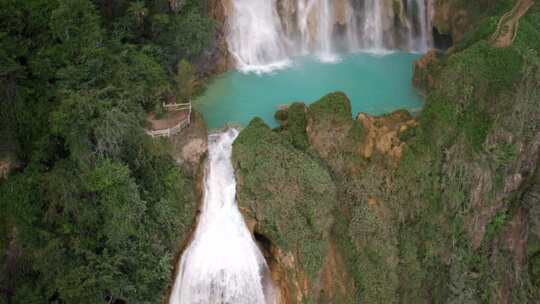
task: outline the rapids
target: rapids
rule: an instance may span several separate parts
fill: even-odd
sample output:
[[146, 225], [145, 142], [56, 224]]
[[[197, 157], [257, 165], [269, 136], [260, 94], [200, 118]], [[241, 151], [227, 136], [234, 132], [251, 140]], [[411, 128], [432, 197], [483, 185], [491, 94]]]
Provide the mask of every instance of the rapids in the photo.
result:
[[204, 194], [202, 210], [193, 239], [183, 254], [181, 258], [175, 283], [170, 298], [170, 304], [274, 304], [274, 294], [269, 272], [264, 258], [252, 237], [236, 204], [236, 185], [233, 168], [231, 161], [232, 145], [239, 131], [233, 129], [229, 129], [223, 132], [209, 135], [208, 159], [206, 165], [204, 184]]

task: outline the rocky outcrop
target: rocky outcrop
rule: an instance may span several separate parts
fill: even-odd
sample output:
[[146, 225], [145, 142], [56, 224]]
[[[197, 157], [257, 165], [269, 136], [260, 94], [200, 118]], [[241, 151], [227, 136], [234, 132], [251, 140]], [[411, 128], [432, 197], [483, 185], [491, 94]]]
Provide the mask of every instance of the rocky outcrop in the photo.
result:
[[193, 110], [190, 125], [179, 133], [171, 137], [171, 153], [176, 162], [192, 174], [196, 173], [197, 169], [201, 166], [207, 151], [208, 145], [208, 132], [206, 124], [201, 114]]
[[[238, 203], [248, 225], [263, 248], [273, 275], [275, 284], [279, 287], [281, 303], [302, 303], [310, 300], [319, 303], [343, 303], [355, 300], [359, 286], [352, 274], [350, 249], [344, 250], [343, 238], [347, 239], [348, 233], [336, 232], [334, 217], [338, 209], [343, 208], [338, 193], [343, 184], [337, 184], [334, 175], [342, 175], [344, 171], [355, 175], [367, 168], [366, 164], [376, 155], [394, 165], [399, 161], [404, 145], [400, 137], [416, 127], [416, 121], [405, 111], [399, 111], [380, 117], [362, 114], [353, 120], [349, 98], [341, 92], [334, 92], [307, 107], [302, 103], [295, 103], [277, 112], [283, 127], [273, 131], [259, 119], [255, 119], [241, 132], [234, 145], [233, 160], [237, 177], [237, 193]], [[366, 212], [372, 213], [380, 223], [380, 229], [390, 237], [395, 238], [391, 231], [392, 221], [390, 210], [376, 191], [366, 191], [370, 199], [365, 202]], [[360, 249], [370, 246], [371, 242], [360, 238], [352, 243]], [[385, 162], [371, 162], [383, 166]], [[395, 258], [391, 267], [397, 267]], [[385, 248], [386, 244], [377, 244]]]
[[417, 125], [417, 123], [407, 111], [401, 110], [387, 115], [379, 116], [373, 116], [363, 113], [359, 113], [356, 119], [363, 125], [363, 139], [361, 143], [358, 147], [358, 153], [365, 158], [371, 158], [374, 153], [379, 153], [390, 158], [396, 164], [400, 160], [405, 143], [401, 141], [401, 135], [414, 130]]
[[320, 298], [319, 291], [323, 289], [320, 282], [323, 266], [328, 259], [336, 259], [331, 257], [330, 242], [329, 236], [332, 225], [331, 213], [335, 205], [336, 197], [336, 188], [327, 170], [308, 154], [296, 148], [280, 134], [273, 131], [259, 119], [254, 119], [240, 134], [234, 143], [233, 152], [233, 162], [237, 178], [237, 200], [247, 222], [251, 222], [256, 239], [261, 240], [266, 250], [270, 267], [285, 303], [299, 303]]
[[468, 30], [470, 30], [473, 21], [467, 9], [463, 7], [463, 3], [459, 1], [434, 1], [434, 9], [432, 19], [433, 26], [436, 27], [440, 34], [449, 34], [455, 42], [459, 41]]
[[414, 62], [413, 71], [413, 84], [420, 92], [424, 94], [430, 89], [434, 88], [435, 84], [435, 79], [433, 73], [433, 67], [437, 64], [438, 58], [437, 51], [433, 50], [430, 50], [419, 59]]
[[335, 92], [327, 95], [318, 101], [310, 105], [308, 109], [308, 116], [306, 129], [310, 145], [317, 151], [322, 158], [326, 158], [331, 155], [337, 153], [353, 124], [350, 100], [343, 92]]
[[234, 67], [234, 62], [229, 53], [226, 38], [226, 25], [227, 17], [231, 10], [231, 0], [209, 0], [207, 4], [209, 16], [216, 21], [216, 27], [214, 33], [214, 37], [210, 46], [203, 53], [195, 63], [199, 75], [203, 77], [208, 77], [213, 75], [222, 73]]
[[339, 91], [328, 95], [309, 106], [307, 113], [307, 120], [306, 131], [310, 146], [324, 159], [332, 158], [346, 151], [354, 153], [358, 157], [369, 159], [376, 153], [389, 158], [395, 165], [399, 161], [405, 144], [401, 141], [401, 136], [415, 128], [418, 124], [406, 110], [400, 110], [383, 116], [373, 116], [366, 113], [359, 113], [354, 121], [352, 118], [351, 107], [348, 97]]

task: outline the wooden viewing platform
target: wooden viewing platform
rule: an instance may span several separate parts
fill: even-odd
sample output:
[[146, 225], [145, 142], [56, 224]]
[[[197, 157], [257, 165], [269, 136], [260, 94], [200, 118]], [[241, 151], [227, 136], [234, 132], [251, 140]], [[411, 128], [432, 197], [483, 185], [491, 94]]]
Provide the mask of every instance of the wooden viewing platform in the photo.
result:
[[178, 133], [188, 126], [191, 121], [191, 113], [192, 109], [191, 102], [187, 103], [162, 104], [167, 112], [163, 118], [157, 118], [155, 113], [151, 113], [147, 119], [149, 124], [149, 128], [145, 130], [147, 134], [154, 138], [157, 137], [169, 137]]

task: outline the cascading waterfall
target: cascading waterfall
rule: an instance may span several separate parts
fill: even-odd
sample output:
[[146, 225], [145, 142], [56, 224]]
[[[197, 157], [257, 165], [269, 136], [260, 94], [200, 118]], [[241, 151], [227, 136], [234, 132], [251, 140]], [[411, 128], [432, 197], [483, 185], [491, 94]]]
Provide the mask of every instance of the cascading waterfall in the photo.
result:
[[317, 55], [322, 61], [334, 61], [339, 53], [346, 53], [360, 50], [381, 53], [396, 49], [424, 52], [428, 50], [431, 44], [430, 16], [427, 11], [431, 0], [259, 0], [232, 0], [223, 2], [232, 3], [228, 17], [227, 40], [230, 53], [235, 59], [240, 70], [247, 71], [265, 72], [288, 66], [292, 61], [292, 57], [307, 54]]
[[[298, 13], [297, 17], [300, 21], [298, 26], [302, 37], [302, 48], [305, 53], [316, 53], [322, 61], [328, 62], [332, 62], [336, 60], [336, 56], [333, 52], [332, 39], [332, 29], [334, 21], [332, 17], [332, 8], [329, 2], [332, 0], [298, 0]], [[314, 19], [317, 20], [315, 28], [314, 26]]]
[[365, 0], [365, 5], [364, 9], [365, 19], [363, 30], [364, 42], [364, 47], [371, 50], [375, 51], [379, 51], [384, 49], [383, 40], [383, 28], [380, 3], [380, 0]]
[[431, 25], [429, 13], [429, 9], [427, 8], [425, 0], [418, 0], [418, 7], [419, 18], [418, 18], [420, 25], [420, 33], [417, 39], [418, 40], [417, 45], [417, 51], [422, 52], [426, 52], [429, 48], [431, 41], [430, 32], [431, 34]]
[[276, 0], [232, 0], [233, 8], [230, 16], [228, 19], [228, 30], [227, 39], [229, 50], [235, 59], [239, 68], [246, 71], [255, 70], [265, 71], [270, 70], [288, 65], [289, 61], [289, 57], [284, 39], [284, 35], [276, 8]]
[[429, 49], [429, 45], [432, 39], [427, 35], [430, 31], [431, 25], [429, 21], [430, 19], [428, 15], [429, 11], [426, 5], [426, 0], [408, 0], [407, 3], [408, 19], [410, 23], [409, 26], [409, 44], [409, 50], [414, 51], [421, 52], [425, 52]]
[[248, 230], [235, 201], [236, 189], [233, 167], [231, 162], [232, 144], [238, 133], [234, 128], [222, 133], [209, 135], [209, 153], [205, 172], [204, 199], [202, 211], [193, 240], [185, 251], [181, 259], [177, 276], [170, 298], [170, 304], [274, 304], [274, 293], [268, 268], [264, 258]]

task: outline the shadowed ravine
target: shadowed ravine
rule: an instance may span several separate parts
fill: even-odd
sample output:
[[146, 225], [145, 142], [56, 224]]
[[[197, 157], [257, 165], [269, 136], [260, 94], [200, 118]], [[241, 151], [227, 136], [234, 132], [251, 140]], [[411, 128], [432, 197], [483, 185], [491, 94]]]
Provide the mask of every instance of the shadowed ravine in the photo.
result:
[[185, 251], [180, 261], [179, 270], [170, 299], [170, 304], [267, 304], [274, 303], [273, 289], [267, 265], [264, 258], [252, 237], [236, 204], [236, 184], [231, 160], [232, 144], [238, 133], [234, 128], [221, 133], [211, 134], [209, 138], [208, 158], [205, 171], [203, 206], [198, 225], [195, 232], [194, 239]]

